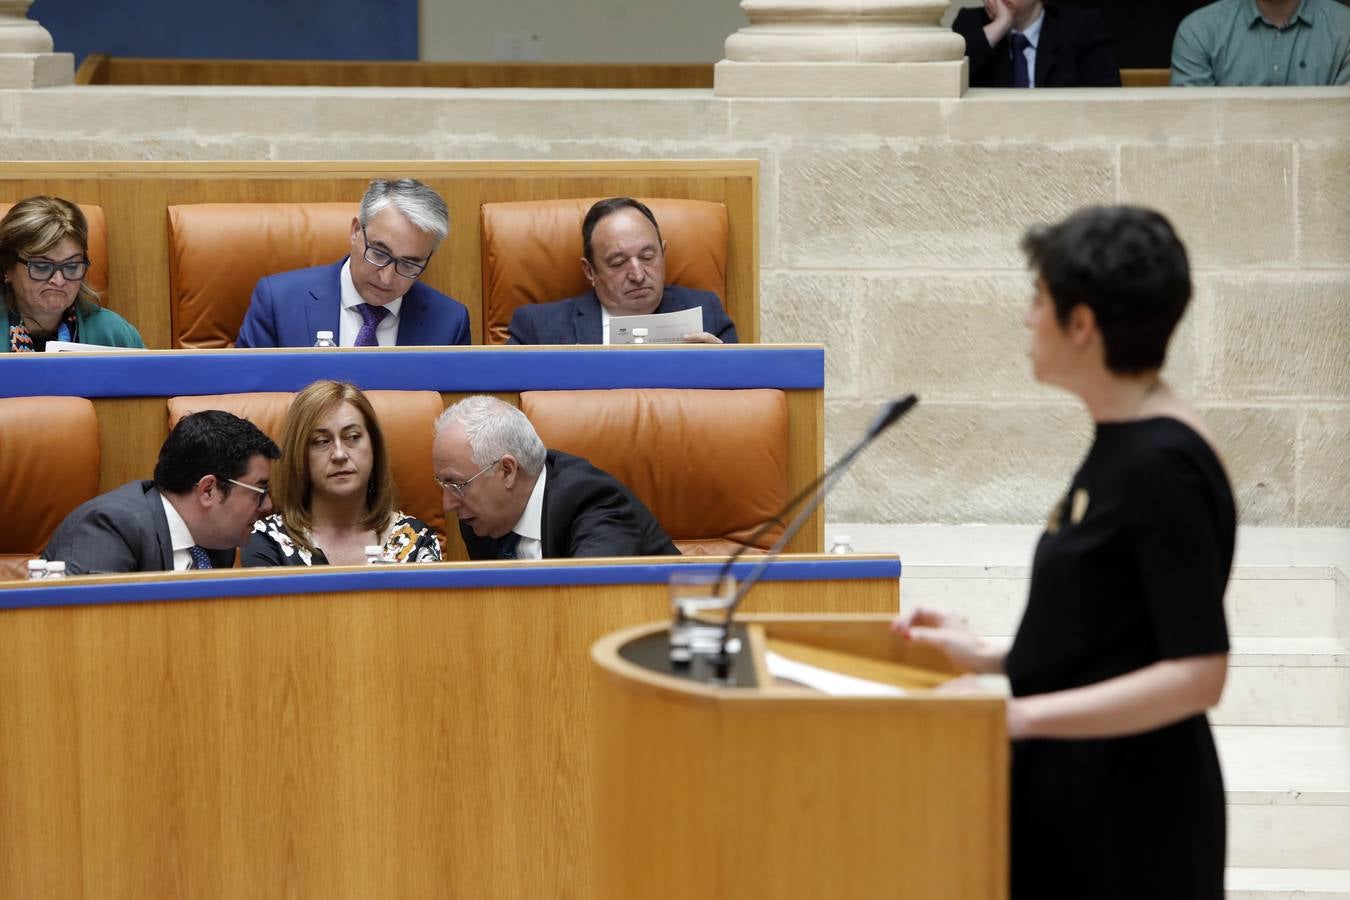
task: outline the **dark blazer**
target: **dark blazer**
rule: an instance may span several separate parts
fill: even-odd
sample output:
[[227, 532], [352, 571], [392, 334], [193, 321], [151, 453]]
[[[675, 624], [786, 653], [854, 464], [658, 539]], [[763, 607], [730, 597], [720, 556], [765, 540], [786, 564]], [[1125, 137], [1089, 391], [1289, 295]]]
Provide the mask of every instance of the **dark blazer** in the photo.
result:
[[[331, 331], [336, 339], [340, 332], [341, 292], [339, 277], [345, 258], [335, 264], [285, 272], [265, 277], [255, 286], [248, 310], [236, 340], [236, 347], [308, 347], [314, 344], [316, 333], [321, 330]], [[469, 344], [471, 338], [468, 312], [462, 304], [420, 282], [412, 282], [402, 300], [396, 344], [400, 346], [431, 346]]]
[[[57, 529], [42, 554], [44, 559], [66, 562], [68, 572], [75, 574], [108, 573], [173, 570], [173, 549], [167, 518], [159, 492], [152, 481], [134, 481], [87, 501], [70, 513]], [[232, 568], [235, 558], [235, 549], [207, 551], [217, 568]]]
[[[603, 337], [601, 306], [595, 292], [591, 290], [582, 295], [554, 302], [522, 306], [515, 310], [509, 325], [509, 344], [601, 344]], [[726, 343], [738, 343], [735, 326], [726, 314], [719, 299], [715, 294], [667, 284], [656, 313], [666, 313], [701, 307], [703, 311], [703, 329]]]
[[[543, 499], [541, 549], [543, 558], [668, 555], [680, 555], [678, 550], [646, 507], [621, 482], [581, 458], [549, 449], [545, 462], [546, 479]], [[500, 558], [500, 539], [478, 537], [462, 523], [459, 528], [471, 560]]]
[[[1121, 86], [1120, 75], [1113, 48], [1101, 14], [1097, 10], [1069, 8], [1046, 4], [1036, 56], [1035, 87], [1068, 87]], [[951, 27], [965, 38], [967, 56], [970, 61], [970, 87], [1013, 87], [1013, 76], [1010, 39], [1011, 33], [991, 49], [983, 32], [990, 19], [982, 8], [968, 8], [960, 11]]]

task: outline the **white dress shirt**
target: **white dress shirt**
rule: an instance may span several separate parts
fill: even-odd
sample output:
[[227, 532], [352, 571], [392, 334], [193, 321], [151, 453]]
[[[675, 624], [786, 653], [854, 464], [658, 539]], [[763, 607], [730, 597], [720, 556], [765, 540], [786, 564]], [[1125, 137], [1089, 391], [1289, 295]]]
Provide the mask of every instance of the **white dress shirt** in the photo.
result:
[[173, 562], [173, 571], [184, 571], [192, 567], [190, 548], [196, 544], [185, 521], [169, 501], [161, 494], [161, 500], [167, 517], [171, 542]]
[[541, 471], [535, 483], [524, 511], [512, 531], [519, 536], [515, 558], [520, 559], [542, 559], [542, 518], [544, 490], [547, 474], [546, 468]]
[[[361, 312], [354, 307], [366, 302], [358, 293], [350, 274], [350, 257], [343, 265], [339, 276], [340, 288], [341, 312], [339, 326], [339, 333], [337, 342], [340, 347], [352, 347], [364, 322]], [[395, 346], [397, 342], [398, 323], [403, 297], [400, 297], [383, 306], [390, 313], [377, 325], [376, 336], [377, 344], [382, 347]]]
[[[1024, 57], [1027, 63], [1028, 71], [1029, 87], [1036, 88], [1036, 64], [1037, 50], [1045, 14], [1043, 8], [1041, 13], [1031, 25], [1020, 33], [1024, 35], [1030, 44], [1024, 51]], [[1014, 30], [1012, 33], [1019, 33]]]

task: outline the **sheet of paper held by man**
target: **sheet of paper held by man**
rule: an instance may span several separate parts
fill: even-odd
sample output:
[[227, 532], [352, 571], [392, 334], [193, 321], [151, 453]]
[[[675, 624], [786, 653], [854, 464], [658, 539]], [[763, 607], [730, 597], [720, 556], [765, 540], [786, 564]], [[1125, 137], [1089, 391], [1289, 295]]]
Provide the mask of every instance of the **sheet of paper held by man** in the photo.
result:
[[681, 343], [685, 334], [696, 333], [704, 330], [701, 307], [694, 307], [684, 310], [663, 314], [611, 317], [609, 325], [609, 341], [610, 345], [633, 344], [633, 329], [647, 328], [647, 334], [644, 339], [644, 343]]

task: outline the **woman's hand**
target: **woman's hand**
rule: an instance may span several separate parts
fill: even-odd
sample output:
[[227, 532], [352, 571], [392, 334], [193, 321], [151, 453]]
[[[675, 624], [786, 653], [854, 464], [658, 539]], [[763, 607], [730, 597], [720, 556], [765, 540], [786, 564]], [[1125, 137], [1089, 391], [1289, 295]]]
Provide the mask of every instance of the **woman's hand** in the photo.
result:
[[941, 649], [956, 666], [970, 672], [981, 674], [998, 674], [1003, 672], [1003, 654], [1002, 649], [974, 633], [963, 618], [944, 612], [917, 607], [896, 618], [890, 627], [908, 640]]

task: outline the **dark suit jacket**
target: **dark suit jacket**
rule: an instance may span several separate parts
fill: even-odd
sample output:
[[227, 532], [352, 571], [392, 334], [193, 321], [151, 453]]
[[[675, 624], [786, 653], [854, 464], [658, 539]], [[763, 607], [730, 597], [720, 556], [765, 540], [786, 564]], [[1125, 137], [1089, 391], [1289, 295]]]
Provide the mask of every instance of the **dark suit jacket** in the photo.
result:
[[[601, 304], [592, 290], [582, 295], [554, 302], [522, 306], [515, 311], [509, 325], [509, 344], [600, 344], [603, 338]], [[656, 313], [668, 313], [699, 307], [703, 310], [703, 329], [726, 343], [737, 343], [738, 339], [734, 325], [724, 311], [719, 299], [715, 294], [667, 284]]]
[[[255, 286], [247, 313], [236, 340], [237, 347], [308, 347], [314, 345], [316, 333], [321, 330], [332, 331], [336, 341], [340, 331], [341, 294], [340, 275], [345, 258], [335, 264], [285, 272], [265, 277]], [[462, 304], [419, 282], [412, 282], [401, 303], [396, 344], [400, 346], [456, 345], [471, 343], [468, 311]]]
[[[1117, 86], [1121, 84], [1119, 69], [1105, 25], [1099, 11], [1062, 7], [1047, 4], [1036, 54], [1035, 87], [1070, 87]], [[990, 19], [982, 8], [966, 8], [959, 13], [952, 26], [965, 39], [967, 55], [970, 61], [970, 87], [1013, 87], [1010, 34], [991, 49], [983, 32]]]
[[[543, 499], [541, 549], [543, 558], [667, 555], [680, 555], [678, 550], [646, 507], [619, 481], [581, 458], [549, 449], [545, 462], [546, 479]], [[460, 530], [470, 559], [500, 559], [500, 539], [480, 538], [461, 523]]]
[[[45, 559], [66, 562], [68, 573], [79, 574], [173, 570], [173, 549], [167, 518], [159, 492], [152, 481], [134, 481], [87, 501], [76, 509], [61, 523], [42, 554]], [[217, 568], [228, 568], [234, 565], [235, 549], [208, 551]]]

